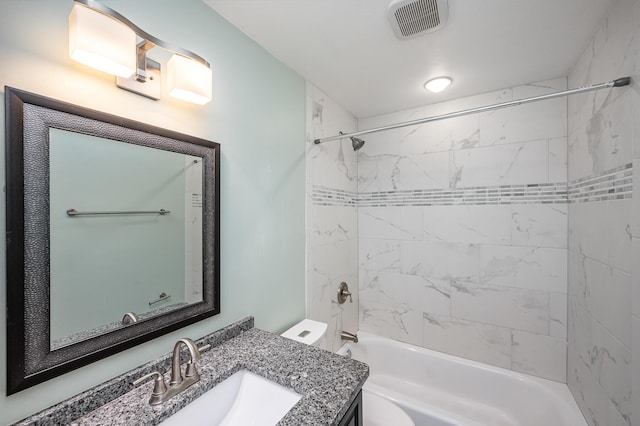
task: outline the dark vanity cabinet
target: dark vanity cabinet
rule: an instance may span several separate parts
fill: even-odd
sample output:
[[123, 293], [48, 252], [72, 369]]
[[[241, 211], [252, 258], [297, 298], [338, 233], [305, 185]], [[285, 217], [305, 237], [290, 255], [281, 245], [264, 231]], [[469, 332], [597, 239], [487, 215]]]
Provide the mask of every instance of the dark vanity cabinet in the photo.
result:
[[360, 391], [355, 399], [352, 403], [344, 416], [340, 422], [338, 426], [363, 426], [362, 396], [362, 391]]

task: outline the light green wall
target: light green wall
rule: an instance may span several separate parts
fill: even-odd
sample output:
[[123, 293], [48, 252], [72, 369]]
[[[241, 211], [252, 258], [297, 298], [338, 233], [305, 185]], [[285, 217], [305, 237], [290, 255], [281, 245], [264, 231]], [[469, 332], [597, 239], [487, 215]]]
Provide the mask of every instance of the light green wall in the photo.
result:
[[[214, 78], [214, 100], [203, 108], [166, 97], [156, 102], [116, 88], [111, 77], [72, 62], [68, 57], [67, 22], [72, 0], [1, 0], [0, 12], [0, 86], [8, 85], [54, 98], [218, 142], [222, 152], [221, 225], [221, 307], [221, 314], [6, 398], [6, 319], [0, 317], [0, 425], [18, 420], [171, 350], [176, 339], [182, 336], [196, 338], [249, 314], [255, 315], [257, 327], [278, 333], [304, 316], [304, 80], [275, 59], [198, 0], [113, 0], [104, 2], [155, 36], [196, 52], [211, 62]], [[1, 243], [0, 264], [0, 310], [6, 307], [4, 247]], [[0, 210], [0, 227], [4, 227], [4, 202], [2, 198]], [[0, 150], [0, 163], [4, 169], [4, 150]], [[2, 117], [0, 124], [3, 139], [4, 125]], [[1, 106], [0, 117], [5, 116]]]

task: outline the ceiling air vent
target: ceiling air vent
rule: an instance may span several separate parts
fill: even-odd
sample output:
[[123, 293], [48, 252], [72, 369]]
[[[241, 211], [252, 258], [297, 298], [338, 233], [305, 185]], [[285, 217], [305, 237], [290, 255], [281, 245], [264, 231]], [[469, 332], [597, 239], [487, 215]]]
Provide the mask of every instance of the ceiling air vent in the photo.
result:
[[448, 9], [447, 0], [394, 0], [389, 6], [388, 12], [391, 25], [397, 38], [402, 39], [408, 39], [417, 37], [441, 29], [446, 23], [448, 16]]

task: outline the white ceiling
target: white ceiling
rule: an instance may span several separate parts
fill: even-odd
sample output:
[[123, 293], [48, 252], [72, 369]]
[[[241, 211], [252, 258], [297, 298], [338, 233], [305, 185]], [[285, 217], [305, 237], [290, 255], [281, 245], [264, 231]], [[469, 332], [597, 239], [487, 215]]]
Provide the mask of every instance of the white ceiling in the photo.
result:
[[[390, 0], [203, 0], [210, 6], [276, 57], [325, 92], [357, 117], [362, 118], [538, 81], [565, 76], [584, 48], [614, 0], [449, 0], [449, 21], [442, 30], [411, 40], [397, 40], [386, 17]], [[422, 86], [427, 79], [439, 75], [450, 75], [454, 81], [450, 88], [437, 95], [425, 91]]]

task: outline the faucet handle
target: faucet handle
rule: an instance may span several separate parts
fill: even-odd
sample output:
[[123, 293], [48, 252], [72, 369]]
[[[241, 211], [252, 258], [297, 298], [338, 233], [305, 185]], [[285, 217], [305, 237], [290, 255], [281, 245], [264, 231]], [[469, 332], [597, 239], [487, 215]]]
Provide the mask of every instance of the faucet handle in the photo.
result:
[[338, 302], [341, 304], [345, 303], [345, 302], [348, 296], [350, 303], [353, 303], [352, 298], [352, 294], [349, 290], [348, 286], [346, 282], [342, 282], [339, 287], [338, 296]]
[[156, 405], [162, 402], [163, 395], [167, 392], [166, 384], [165, 384], [163, 375], [156, 371], [155, 371], [137, 379], [133, 383], [134, 388], [147, 380], [149, 378], [155, 376], [154, 386], [151, 397], [149, 401], [149, 405]]
[[201, 354], [211, 349], [212, 347], [212, 345], [210, 344], [205, 344], [205, 345], [198, 347], [197, 348], [200, 353]]
[[185, 378], [195, 377], [193, 376], [199, 377], [199, 372], [197, 371], [195, 363], [191, 361], [188, 361], [186, 365], [185, 372]]

